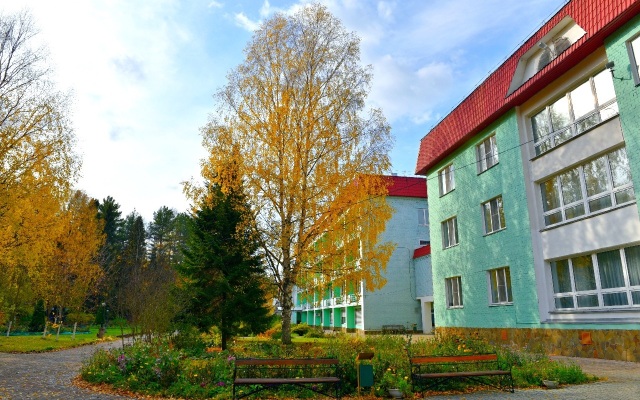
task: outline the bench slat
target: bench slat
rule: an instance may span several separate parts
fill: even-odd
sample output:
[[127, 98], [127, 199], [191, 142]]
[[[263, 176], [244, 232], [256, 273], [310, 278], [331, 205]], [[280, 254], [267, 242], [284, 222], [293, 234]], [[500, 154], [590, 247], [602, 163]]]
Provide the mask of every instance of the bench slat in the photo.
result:
[[340, 379], [336, 377], [313, 377], [309, 378], [237, 378], [233, 383], [237, 385], [271, 384], [298, 384], [305, 383], [303, 384], [312, 383], [336, 383], [340, 382]]
[[409, 360], [411, 364], [418, 364], [441, 363], [468, 362], [487, 361], [497, 361], [497, 354], [480, 354], [478, 355], [471, 355], [449, 356], [423, 356], [413, 357]]
[[497, 370], [489, 370], [487, 371], [470, 371], [454, 372], [432, 373], [425, 373], [415, 374], [415, 376], [422, 378], [443, 378], [466, 377], [486, 376], [503, 375], [511, 375], [511, 371]]
[[268, 365], [278, 366], [287, 365], [333, 365], [338, 364], [339, 361], [336, 359], [236, 359], [234, 363], [238, 366], [249, 365], [259, 365], [263, 366]]

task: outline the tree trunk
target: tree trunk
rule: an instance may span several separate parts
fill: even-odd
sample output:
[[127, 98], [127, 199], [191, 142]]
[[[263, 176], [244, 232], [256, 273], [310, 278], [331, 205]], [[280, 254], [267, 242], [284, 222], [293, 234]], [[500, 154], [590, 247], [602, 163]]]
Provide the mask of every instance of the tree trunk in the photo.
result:
[[223, 351], [227, 349], [227, 346], [228, 336], [225, 332], [221, 332], [221, 350], [223, 350]]
[[283, 281], [283, 289], [281, 295], [280, 303], [282, 308], [282, 338], [281, 340], [283, 344], [291, 344], [291, 323], [292, 303], [293, 281], [287, 277]]
[[10, 333], [12, 325], [12, 321], [10, 318], [6, 334], [7, 337], [11, 336], [10, 335]]
[[72, 340], [75, 340], [75, 338], [77, 327], [78, 322], [75, 322], [74, 324], [72, 336]]

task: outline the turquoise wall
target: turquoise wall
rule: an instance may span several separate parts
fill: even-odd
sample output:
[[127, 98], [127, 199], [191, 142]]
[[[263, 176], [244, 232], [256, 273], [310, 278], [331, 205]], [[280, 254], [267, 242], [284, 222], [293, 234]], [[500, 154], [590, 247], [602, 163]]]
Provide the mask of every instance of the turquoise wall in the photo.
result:
[[613, 79], [620, 113], [620, 119], [634, 183], [636, 199], [640, 199], [640, 86], [636, 86], [631, 74], [631, 65], [626, 46], [627, 41], [640, 34], [640, 16], [637, 16], [611, 36], [604, 42], [608, 60], [615, 62], [615, 77], [620, 79]]
[[409, 326], [417, 323], [418, 329], [422, 329], [420, 304], [416, 297], [415, 267], [413, 261], [413, 251], [419, 247], [420, 239], [429, 240], [429, 227], [418, 225], [418, 209], [427, 207], [427, 199], [400, 197], [387, 197], [387, 202], [395, 211], [392, 217], [387, 223], [385, 231], [381, 238], [382, 242], [390, 241], [396, 243], [396, 248], [389, 260], [385, 274], [387, 282], [383, 288], [372, 292], [365, 290], [363, 299], [364, 321], [364, 330], [381, 330], [383, 325], [398, 325]]
[[[429, 211], [431, 239], [434, 299], [436, 326], [469, 327], [530, 327], [539, 323], [539, 317], [529, 220], [518, 129], [515, 113], [513, 109], [430, 171], [428, 177]], [[513, 298], [513, 305], [490, 306], [487, 270], [506, 266], [510, 267]], [[506, 229], [485, 236], [481, 204], [499, 195], [503, 198]], [[499, 154], [499, 163], [478, 176], [476, 161], [476, 145], [495, 132]], [[462, 276], [463, 309], [446, 309], [445, 277]], [[453, 216], [458, 216], [459, 245], [443, 250], [441, 222]], [[439, 197], [437, 171], [453, 161], [454, 165], [455, 190], [443, 196]]]

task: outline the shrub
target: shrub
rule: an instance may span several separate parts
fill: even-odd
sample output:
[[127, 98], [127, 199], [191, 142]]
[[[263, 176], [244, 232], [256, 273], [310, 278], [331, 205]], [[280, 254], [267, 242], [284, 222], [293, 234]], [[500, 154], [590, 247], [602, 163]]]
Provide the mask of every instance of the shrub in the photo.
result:
[[296, 334], [300, 336], [304, 336], [309, 332], [311, 328], [308, 324], [304, 323], [300, 323], [292, 327], [291, 332], [292, 334]]

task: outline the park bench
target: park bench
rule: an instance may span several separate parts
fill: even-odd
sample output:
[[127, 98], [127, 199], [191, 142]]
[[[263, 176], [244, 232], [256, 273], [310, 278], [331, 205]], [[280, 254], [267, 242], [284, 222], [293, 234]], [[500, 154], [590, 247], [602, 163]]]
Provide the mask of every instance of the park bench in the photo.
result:
[[[332, 358], [309, 358], [287, 359], [264, 359], [249, 358], [245, 359], [236, 359], [233, 377], [233, 399], [239, 399], [254, 394], [263, 390], [285, 385], [298, 386], [329, 397], [340, 398], [340, 387], [341, 379], [338, 359]], [[248, 392], [238, 395], [236, 387], [249, 386]], [[333, 396], [331, 388], [333, 388]]]
[[466, 380], [494, 387], [501, 390], [510, 389], [510, 393], [514, 393], [513, 378], [511, 372], [511, 366], [498, 361], [497, 354], [479, 354], [475, 355], [439, 356], [422, 356], [410, 357], [412, 383], [415, 388], [431, 389], [441, 383], [451, 380]]
[[404, 333], [406, 329], [403, 325], [383, 325], [382, 328], [382, 333], [391, 334]]

